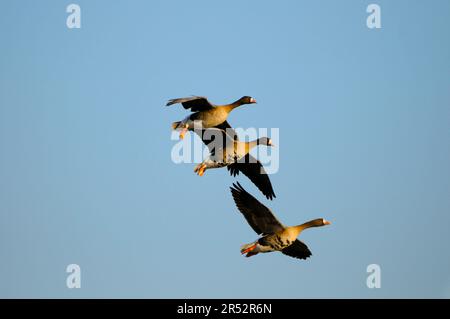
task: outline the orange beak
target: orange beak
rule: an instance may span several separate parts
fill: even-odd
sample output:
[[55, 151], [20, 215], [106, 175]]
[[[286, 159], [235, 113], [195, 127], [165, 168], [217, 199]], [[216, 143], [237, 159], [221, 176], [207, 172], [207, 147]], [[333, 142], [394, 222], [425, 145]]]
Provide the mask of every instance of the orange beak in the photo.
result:
[[253, 245], [244, 250], [241, 251], [241, 254], [245, 254], [255, 249], [257, 245], [255, 245], [257, 244]]
[[252, 98], [250, 100], [251, 105], [252, 104], [257, 103], [256, 99]]

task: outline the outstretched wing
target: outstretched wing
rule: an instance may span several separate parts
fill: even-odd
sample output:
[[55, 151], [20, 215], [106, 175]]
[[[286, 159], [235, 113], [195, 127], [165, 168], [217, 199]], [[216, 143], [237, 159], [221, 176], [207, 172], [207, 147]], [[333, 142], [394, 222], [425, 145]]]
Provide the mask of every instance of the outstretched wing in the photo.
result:
[[223, 149], [228, 145], [234, 142], [233, 138], [225, 131], [221, 129], [217, 128], [208, 128], [206, 129], [194, 129], [194, 131], [200, 138], [208, 148], [212, 156], [214, 156], [216, 150]]
[[289, 246], [280, 251], [284, 254], [291, 257], [301, 259], [306, 259], [312, 255], [312, 254], [308, 247], [304, 243], [297, 239]]
[[238, 140], [238, 136], [236, 132], [230, 125], [227, 121], [224, 121], [223, 123], [216, 126], [216, 128], [220, 129], [224, 131], [231, 137], [235, 140]]
[[232, 176], [236, 176], [241, 172], [250, 179], [267, 198], [271, 200], [276, 197], [270, 180], [268, 175], [265, 171], [261, 163], [248, 153], [247, 155], [237, 162], [227, 166], [227, 168]]
[[249, 224], [257, 234], [268, 234], [280, 231], [284, 229], [283, 225], [274, 215], [271, 210], [261, 203], [251, 195], [237, 182], [237, 184], [233, 183], [233, 187], [230, 187], [233, 198], [238, 209], [242, 213]]
[[193, 97], [178, 98], [169, 100], [166, 106], [169, 106], [174, 104], [181, 103], [185, 109], [191, 109], [192, 112], [203, 111], [208, 110], [214, 108], [214, 105], [209, 102], [206, 97], [196, 96], [191, 96]]

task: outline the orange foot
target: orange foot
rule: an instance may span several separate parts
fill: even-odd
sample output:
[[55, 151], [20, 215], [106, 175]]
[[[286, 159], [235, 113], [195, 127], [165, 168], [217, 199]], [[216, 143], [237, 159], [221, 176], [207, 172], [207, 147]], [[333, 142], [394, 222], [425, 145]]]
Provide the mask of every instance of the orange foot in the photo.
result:
[[188, 126], [186, 123], [185, 127], [181, 130], [179, 137], [181, 140], [184, 139], [185, 135], [188, 130]]
[[200, 176], [203, 176], [205, 172], [206, 166], [204, 163], [200, 168], [198, 172], [199, 177]]
[[180, 133], [179, 137], [181, 141], [182, 140], [183, 140], [187, 131], [187, 129], [183, 129]]
[[203, 176], [206, 169], [206, 164], [200, 164], [195, 167], [194, 172], [196, 172], [198, 176]]

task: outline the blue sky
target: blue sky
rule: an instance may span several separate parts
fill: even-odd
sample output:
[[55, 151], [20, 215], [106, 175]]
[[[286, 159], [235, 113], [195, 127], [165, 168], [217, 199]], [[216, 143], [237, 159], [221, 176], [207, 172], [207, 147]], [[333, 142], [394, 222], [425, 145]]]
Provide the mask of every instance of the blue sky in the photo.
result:
[[[80, 1], [82, 28], [77, 30], [66, 28], [66, 1], [4, 1], [1, 6], [0, 33], [0, 297], [63, 297], [208, 298], [223, 297], [274, 298], [347, 297], [450, 297], [450, 195], [450, 2], [446, 1], [248, 1]], [[280, 170], [271, 176], [277, 199], [269, 203], [246, 178], [238, 179], [249, 192], [273, 209], [285, 224], [297, 224], [321, 216], [333, 221], [331, 226], [306, 231], [301, 236], [313, 252], [311, 260], [299, 261], [274, 252], [246, 259], [239, 254], [239, 246], [257, 238], [235, 207], [228, 189], [234, 180], [223, 168], [199, 177], [193, 173], [194, 164], [174, 164], [171, 159], [170, 123], [187, 115], [180, 107], [164, 108], [167, 99], [191, 94], [208, 96], [212, 102], [225, 103], [250, 94], [259, 103], [235, 110], [228, 119], [233, 126], [280, 128]], [[366, 28], [366, 6], [374, 2], [381, 6], [382, 29], [374, 30]], [[382, 286], [379, 290], [366, 288], [366, 266], [373, 263], [381, 265]], [[81, 266], [82, 288], [67, 289], [65, 266], [74, 263]]]

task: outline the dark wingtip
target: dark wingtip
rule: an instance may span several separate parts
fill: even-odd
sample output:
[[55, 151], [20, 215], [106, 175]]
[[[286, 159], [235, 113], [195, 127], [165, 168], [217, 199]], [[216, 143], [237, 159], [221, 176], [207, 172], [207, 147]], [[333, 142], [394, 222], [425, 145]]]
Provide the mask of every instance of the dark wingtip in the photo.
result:
[[178, 98], [174, 98], [176, 99], [169, 99], [166, 105], [167, 106], [171, 106], [171, 105], [179, 103], [180, 99]]
[[271, 194], [267, 194], [266, 197], [267, 199], [272, 200], [277, 197], [276, 196], [273, 192]]
[[235, 182], [237, 183], [237, 189], [241, 192], [246, 192], [246, 191], [239, 182]]
[[247, 193], [246, 191], [239, 182], [237, 182], [232, 184], [233, 187], [230, 187], [230, 189], [232, 193], [233, 197], [241, 193]]
[[231, 192], [234, 198], [235, 194], [240, 192], [239, 188], [234, 182], [231, 187], [230, 185], [230, 187]]
[[234, 177], [238, 175], [239, 174], [239, 170], [232, 166], [233, 165], [228, 165], [227, 168], [230, 173], [230, 175]]
[[301, 259], [306, 260], [312, 256], [312, 253], [308, 254], [310, 255], [307, 255], [303, 258]]

